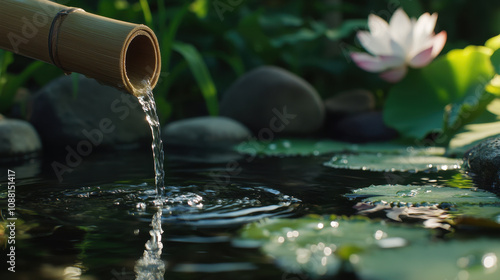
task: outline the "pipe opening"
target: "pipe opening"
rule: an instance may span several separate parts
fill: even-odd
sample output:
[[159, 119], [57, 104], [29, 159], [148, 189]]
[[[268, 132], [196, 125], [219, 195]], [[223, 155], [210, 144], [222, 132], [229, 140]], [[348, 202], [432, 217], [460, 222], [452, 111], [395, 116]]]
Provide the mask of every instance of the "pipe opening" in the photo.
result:
[[155, 48], [155, 44], [152, 39], [148, 36], [140, 34], [132, 39], [127, 49], [125, 59], [125, 73], [132, 86], [137, 89], [145, 88], [144, 87], [143, 81], [147, 79], [153, 87], [156, 82], [157, 71], [159, 71], [157, 64], [158, 59], [157, 56], [157, 51]]

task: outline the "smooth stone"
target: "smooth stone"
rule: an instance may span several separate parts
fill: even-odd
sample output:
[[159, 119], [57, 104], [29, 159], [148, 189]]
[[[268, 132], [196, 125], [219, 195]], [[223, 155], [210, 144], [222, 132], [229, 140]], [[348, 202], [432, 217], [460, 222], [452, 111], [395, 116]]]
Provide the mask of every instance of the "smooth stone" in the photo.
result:
[[202, 116], [204, 117], [199, 117], [181, 120], [173, 122], [165, 126], [162, 130], [162, 136], [163, 140], [166, 145], [189, 146], [194, 146], [202, 148], [223, 147], [231, 147], [234, 145], [252, 138], [251, 132], [243, 125], [236, 121], [226, 117], [218, 117]]
[[108, 86], [104, 86], [95, 80], [80, 76], [78, 83], [78, 93], [73, 97], [73, 81], [71, 76], [63, 76], [51, 82], [34, 95], [32, 112], [30, 120], [39, 133], [45, 148], [53, 149], [67, 153], [71, 150], [75, 151], [84, 157], [97, 149], [128, 149], [151, 145], [151, 132], [145, 119], [145, 115], [136, 97]]
[[397, 131], [385, 125], [382, 112], [374, 111], [345, 117], [328, 129], [328, 134], [335, 139], [355, 143], [377, 142], [393, 140], [398, 137]]
[[41, 150], [42, 146], [41, 141], [36, 131], [30, 123], [24, 120], [12, 119], [7, 119], [0, 115], [0, 158], [5, 159], [31, 156]]
[[355, 89], [347, 91], [341, 92], [332, 97], [325, 100], [325, 107], [327, 115], [337, 115], [342, 116], [349, 115], [358, 114], [374, 110], [376, 105], [375, 97], [373, 93], [367, 90], [361, 89]]
[[269, 140], [278, 135], [308, 135], [317, 131], [322, 127], [325, 115], [324, 104], [316, 91], [310, 84], [300, 77], [286, 70], [272, 66], [263, 66], [250, 71], [236, 81], [225, 93], [221, 101], [220, 114], [234, 119], [246, 125], [261, 140]]
[[469, 150], [464, 156], [464, 160], [466, 164], [466, 169], [468, 169], [474, 179], [474, 182], [483, 188], [492, 189], [499, 193], [500, 183], [500, 138], [491, 138], [483, 141]]

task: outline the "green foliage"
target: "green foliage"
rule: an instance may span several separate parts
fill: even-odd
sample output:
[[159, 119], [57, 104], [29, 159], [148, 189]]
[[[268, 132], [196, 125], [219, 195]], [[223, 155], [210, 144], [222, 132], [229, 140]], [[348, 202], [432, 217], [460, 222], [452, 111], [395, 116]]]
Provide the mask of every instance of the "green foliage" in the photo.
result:
[[495, 74], [490, 61], [491, 50], [484, 47], [471, 47], [460, 50], [454, 50], [439, 58], [423, 69], [411, 72], [404, 80], [391, 89], [385, 105], [384, 118], [387, 124], [397, 129], [403, 136], [413, 138], [422, 139], [432, 132], [440, 132], [446, 136], [437, 144], [447, 146], [452, 136], [466, 124], [483, 112], [488, 104], [493, 98], [485, 89]]
[[491, 57], [491, 61], [494, 67], [497, 74], [500, 74], [500, 48], [496, 50]]
[[186, 44], [179, 42], [174, 42], [173, 49], [180, 53], [186, 60], [202, 92], [206, 102], [208, 110], [210, 115], [214, 116], [218, 115], [218, 108], [217, 91], [213, 82], [210, 74], [199, 52], [192, 45]]

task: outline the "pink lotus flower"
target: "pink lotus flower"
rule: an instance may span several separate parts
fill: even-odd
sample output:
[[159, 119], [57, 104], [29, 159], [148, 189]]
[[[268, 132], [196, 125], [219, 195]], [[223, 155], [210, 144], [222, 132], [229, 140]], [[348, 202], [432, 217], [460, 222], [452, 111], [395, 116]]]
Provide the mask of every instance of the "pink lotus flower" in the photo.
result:
[[407, 14], [400, 8], [393, 15], [389, 23], [374, 14], [370, 14], [368, 20], [368, 25], [370, 32], [364, 31], [358, 31], [357, 37], [361, 44], [370, 54], [357, 52], [350, 53], [350, 55], [353, 61], [361, 68], [369, 72], [383, 72], [379, 75], [385, 80], [394, 83], [400, 81], [406, 74], [408, 70], [407, 67], [420, 68], [427, 65], [440, 53], [444, 46], [447, 38], [447, 33], [443, 31], [436, 35], [434, 31], [437, 19], [437, 13], [432, 14], [426, 13], [420, 16], [418, 20], [409, 18]]

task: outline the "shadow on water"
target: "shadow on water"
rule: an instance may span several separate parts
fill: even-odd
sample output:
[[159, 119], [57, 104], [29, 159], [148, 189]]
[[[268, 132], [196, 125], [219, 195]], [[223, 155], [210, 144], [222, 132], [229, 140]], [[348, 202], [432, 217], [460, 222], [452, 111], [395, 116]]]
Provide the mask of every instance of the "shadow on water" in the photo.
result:
[[[20, 176], [16, 180], [17, 214], [22, 223], [18, 224], [16, 249], [17, 261], [15, 274], [0, 273], [0, 279], [107, 279], [124, 280], [135, 279], [141, 268], [137, 261], [143, 259], [144, 249], [158, 243], [150, 233], [152, 224], [163, 227], [161, 260], [165, 265], [164, 279], [306, 279], [283, 272], [257, 250], [236, 248], [231, 245], [231, 239], [244, 224], [267, 217], [298, 217], [309, 213], [350, 215], [355, 213], [354, 203], [342, 195], [356, 188], [387, 183], [387, 174], [330, 169], [322, 165], [330, 156], [249, 159], [229, 153], [219, 160], [212, 154], [194, 153], [183, 158], [174, 154], [166, 160], [166, 185], [160, 224], [152, 218], [159, 210], [152, 203], [155, 198], [153, 163], [150, 151], [124, 152], [89, 155], [70, 172], [64, 173], [63, 180], [59, 181], [52, 167], [53, 162], [64, 158], [38, 160], [15, 166], [0, 166], [2, 182], [6, 181], [4, 169], [15, 169]], [[424, 175], [437, 181], [449, 179], [455, 172]], [[424, 184], [419, 175], [402, 177], [402, 184], [416, 183]], [[3, 210], [7, 205], [0, 205]]]

